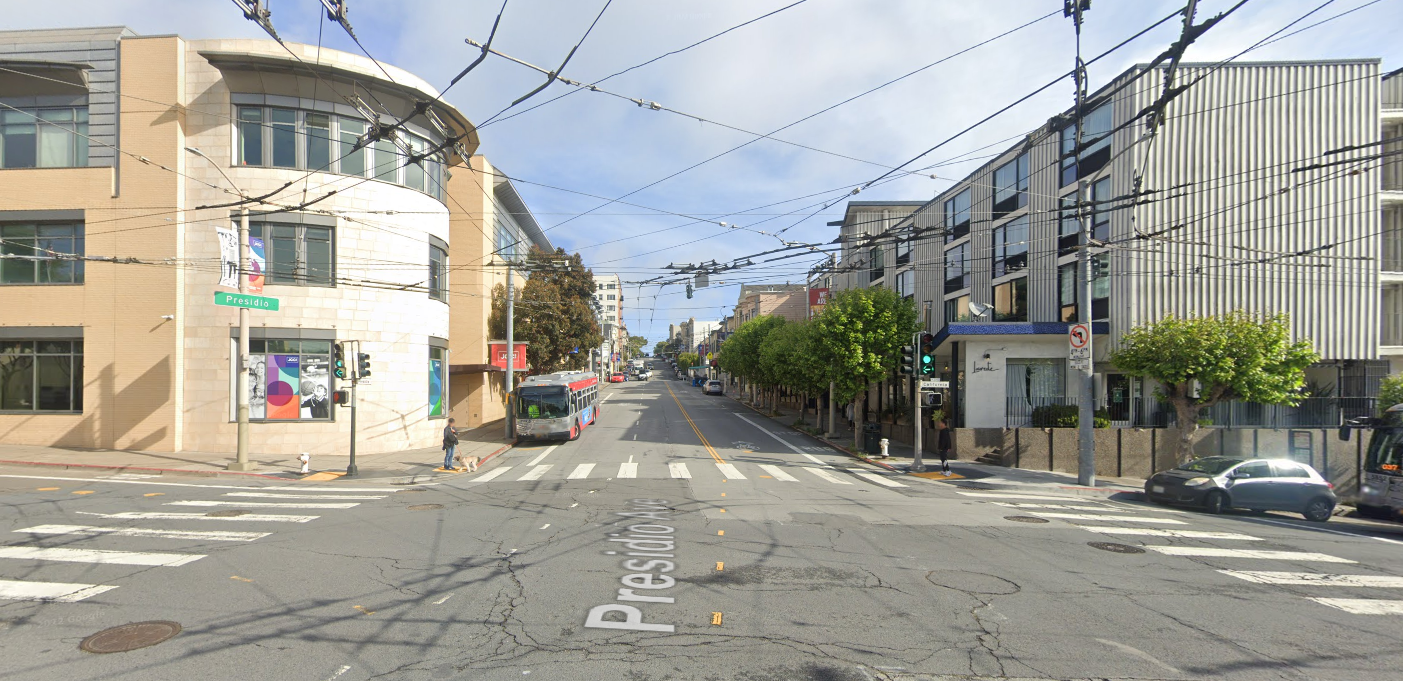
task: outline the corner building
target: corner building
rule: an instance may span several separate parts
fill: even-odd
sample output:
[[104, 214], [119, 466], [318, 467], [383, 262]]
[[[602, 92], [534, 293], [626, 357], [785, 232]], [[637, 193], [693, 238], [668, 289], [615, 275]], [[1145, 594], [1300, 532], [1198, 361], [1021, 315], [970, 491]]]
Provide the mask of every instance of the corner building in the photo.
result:
[[[289, 42], [301, 61], [270, 40], [186, 40], [178, 36], [141, 36], [124, 27], [0, 32], [0, 253], [0, 430], [6, 443], [90, 448], [232, 452], [236, 437], [237, 309], [213, 304], [221, 273], [217, 228], [238, 228], [238, 195], [271, 197], [251, 205], [251, 236], [263, 240], [263, 295], [279, 299], [278, 311], [251, 310], [252, 453], [255, 458], [346, 453], [350, 414], [329, 401], [331, 391], [350, 385], [329, 375], [333, 344], [355, 340], [370, 357], [372, 376], [358, 390], [358, 451], [375, 452], [434, 446], [455, 399], [449, 389], [450, 168], [468, 176], [456, 154], [429, 154], [444, 138], [423, 114], [407, 119], [400, 148], [387, 139], [353, 150], [368, 124], [359, 102], [387, 123], [400, 120], [438, 92], [417, 76], [386, 65], [392, 80], [365, 57]], [[471, 122], [441, 101], [431, 107], [444, 127], [473, 153], [478, 140]]]

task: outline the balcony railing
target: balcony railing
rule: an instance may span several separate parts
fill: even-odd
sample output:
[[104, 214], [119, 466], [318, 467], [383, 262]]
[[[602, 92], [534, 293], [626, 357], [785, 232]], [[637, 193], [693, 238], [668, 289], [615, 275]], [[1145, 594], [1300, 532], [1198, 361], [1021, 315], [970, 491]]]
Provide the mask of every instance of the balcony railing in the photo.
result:
[[[1331, 428], [1339, 426], [1346, 419], [1374, 415], [1375, 398], [1312, 397], [1303, 399], [1296, 407], [1233, 401], [1220, 403], [1200, 412], [1200, 425], [1204, 427], [1247, 428]], [[1169, 403], [1153, 398], [1140, 397], [1109, 404], [1103, 400], [1097, 400], [1096, 407], [1100, 418], [1108, 418], [1112, 426], [1159, 427], [1172, 427], [1176, 425], [1175, 410]], [[1077, 398], [1034, 398], [1031, 402], [1023, 397], [1007, 398], [1006, 427], [1068, 427], [1075, 421], [1066, 421], [1072, 409], [1081, 403]]]

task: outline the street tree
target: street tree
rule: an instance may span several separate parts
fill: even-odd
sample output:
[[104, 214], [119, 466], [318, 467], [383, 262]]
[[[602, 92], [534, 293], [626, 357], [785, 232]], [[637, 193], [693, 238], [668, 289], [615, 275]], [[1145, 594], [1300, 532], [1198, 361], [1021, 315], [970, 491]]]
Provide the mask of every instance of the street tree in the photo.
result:
[[1261, 316], [1237, 311], [1221, 316], [1192, 317], [1185, 319], [1170, 317], [1131, 330], [1121, 337], [1120, 348], [1109, 357], [1112, 364], [1126, 374], [1151, 379], [1158, 383], [1157, 395], [1174, 406], [1178, 432], [1177, 459], [1180, 464], [1193, 458], [1192, 449], [1202, 410], [1226, 400], [1240, 400], [1273, 405], [1298, 405], [1305, 382], [1304, 370], [1319, 359], [1309, 340], [1292, 341], [1286, 315]]
[[[595, 288], [591, 272], [585, 267], [579, 254], [567, 255], [562, 248], [550, 254], [533, 246], [521, 268], [529, 273], [526, 283], [514, 294], [514, 341], [528, 343], [527, 358], [532, 373], [544, 373], [562, 369], [583, 369], [587, 367], [589, 348], [597, 347], [603, 339], [591, 305]], [[506, 288], [499, 284], [493, 288], [492, 308], [488, 322], [489, 333], [496, 338], [505, 338], [506, 316]]]
[[829, 380], [833, 381], [836, 400], [840, 401], [859, 400], [854, 409], [855, 446], [862, 447], [861, 435], [867, 390], [870, 386], [893, 372], [899, 361], [901, 347], [910, 343], [911, 337], [918, 329], [916, 308], [912, 300], [901, 297], [888, 288], [862, 288], [843, 291], [832, 295], [824, 309], [814, 320], [814, 352], [816, 359], [827, 367]]
[[802, 321], [779, 325], [771, 330], [760, 350], [760, 362], [763, 374], [778, 384], [802, 396], [801, 412], [809, 396], [825, 390], [827, 386], [827, 370], [814, 358], [815, 328], [810, 322]]
[[665, 341], [660, 341], [654, 345], [653, 354], [656, 357], [662, 357], [667, 354], [670, 348], [669, 344]]
[[722, 370], [745, 381], [753, 394], [755, 388], [769, 388], [777, 385], [775, 377], [767, 373], [761, 359], [761, 350], [765, 345], [770, 334], [786, 322], [783, 318], [771, 315], [765, 315], [746, 321], [729, 336], [721, 348], [718, 365]]
[[629, 336], [628, 341], [629, 357], [637, 357], [641, 355], [643, 349], [646, 345], [647, 341], [646, 337], [640, 336]]

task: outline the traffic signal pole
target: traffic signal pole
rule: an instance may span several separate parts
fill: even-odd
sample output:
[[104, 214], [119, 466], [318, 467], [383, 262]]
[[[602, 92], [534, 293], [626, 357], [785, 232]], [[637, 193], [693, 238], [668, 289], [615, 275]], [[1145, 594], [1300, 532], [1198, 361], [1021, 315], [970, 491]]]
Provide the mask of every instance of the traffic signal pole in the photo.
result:
[[[356, 462], [356, 449], [357, 431], [356, 422], [357, 400], [357, 387], [359, 380], [359, 368], [351, 372], [352, 381], [350, 395], [350, 438], [348, 466], [346, 472], [346, 477], [354, 477], [359, 474]], [[359, 357], [359, 341], [354, 341], [353, 346], [357, 352], [349, 354], [354, 357]]]
[[505, 385], [506, 411], [504, 419], [505, 427], [505, 438], [509, 440], [514, 439], [514, 428], [513, 424], [514, 406], [512, 396], [514, 373], [514, 296], [511, 261], [507, 259], [506, 278], [506, 294], [507, 298], [506, 321], [506, 362]]

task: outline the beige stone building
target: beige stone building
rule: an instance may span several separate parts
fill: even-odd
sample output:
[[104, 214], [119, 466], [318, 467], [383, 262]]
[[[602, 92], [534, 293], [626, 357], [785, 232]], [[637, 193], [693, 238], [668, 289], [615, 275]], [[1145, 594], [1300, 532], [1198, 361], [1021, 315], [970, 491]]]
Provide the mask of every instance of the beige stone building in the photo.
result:
[[[479, 156], [468, 169], [457, 154], [437, 151], [445, 133], [459, 137], [467, 154], [477, 149], [477, 132], [461, 113], [440, 101], [431, 106], [437, 120], [414, 114], [416, 103], [436, 99], [437, 91], [415, 75], [386, 65], [392, 80], [367, 58], [289, 42], [298, 59], [270, 40], [186, 40], [177, 36], [143, 36], [117, 27], [0, 33], [0, 312], [0, 443], [170, 451], [232, 451], [235, 443], [238, 310], [213, 304], [221, 279], [220, 229], [237, 228], [239, 196], [253, 196], [250, 235], [261, 241], [263, 262], [252, 267], [280, 309], [251, 311], [251, 451], [255, 456], [345, 453], [350, 434], [347, 414], [328, 395], [348, 385], [332, 375], [333, 347], [354, 340], [370, 358], [372, 376], [358, 388], [358, 451], [377, 452], [433, 446], [450, 412], [466, 426], [501, 416], [500, 372], [470, 371], [486, 364], [485, 311], [492, 284], [503, 277], [492, 265], [499, 222], [513, 239], [544, 240], [509, 183]], [[395, 143], [385, 138], [358, 149], [355, 142], [367, 129], [368, 113], [387, 125], [407, 117]]]

